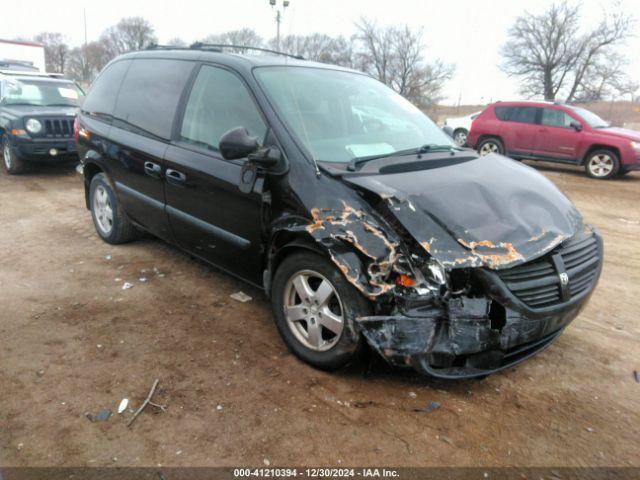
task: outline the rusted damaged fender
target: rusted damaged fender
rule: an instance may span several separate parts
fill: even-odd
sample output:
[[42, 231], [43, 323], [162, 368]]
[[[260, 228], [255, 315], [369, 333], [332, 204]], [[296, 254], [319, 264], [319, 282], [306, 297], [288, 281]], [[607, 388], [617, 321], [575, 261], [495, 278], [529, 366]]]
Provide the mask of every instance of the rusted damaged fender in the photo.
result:
[[311, 209], [312, 221], [295, 218], [274, 227], [275, 232], [284, 231], [307, 236], [317, 245], [327, 253], [349, 282], [368, 298], [373, 299], [390, 291], [396, 286], [389, 278], [394, 270], [401, 271], [397, 261], [401, 255], [399, 241], [390, 228], [384, 228], [378, 219], [363, 205], [353, 202], [353, 206], [346, 200], [342, 200], [330, 207], [315, 207]]
[[497, 270], [511, 267], [543, 255], [580, 230], [582, 223], [581, 216], [572, 203], [546, 178], [531, 168], [499, 155], [489, 155], [446, 167], [394, 173], [392, 166], [385, 168], [391, 174], [351, 176], [345, 177], [345, 181], [377, 195], [386, 203], [386, 207], [427, 253], [449, 268], [486, 267]]

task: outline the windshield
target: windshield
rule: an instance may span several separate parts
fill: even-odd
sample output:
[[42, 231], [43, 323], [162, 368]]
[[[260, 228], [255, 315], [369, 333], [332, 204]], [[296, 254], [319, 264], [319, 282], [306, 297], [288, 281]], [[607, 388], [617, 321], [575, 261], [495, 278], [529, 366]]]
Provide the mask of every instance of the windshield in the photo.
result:
[[6, 83], [5, 95], [1, 102], [5, 105], [57, 106], [63, 106], [76, 107], [80, 105], [80, 100], [83, 94], [81, 90], [72, 82], [59, 82], [28, 80], [20, 80], [12, 79]]
[[610, 124], [591, 111], [582, 108], [576, 107], [571, 107], [573, 111], [581, 117], [590, 127], [595, 128], [602, 128], [609, 127]]
[[317, 161], [348, 163], [357, 158], [385, 155], [417, 148], [424, 145], [442, 145], [450, 148], [454, 147], [452, 140], [424, 114], [401, 96], [378, 81], [361, 74], [332, 70], [307, 67], [262, 67], [255, 70], [258, 80], [289, 127]]

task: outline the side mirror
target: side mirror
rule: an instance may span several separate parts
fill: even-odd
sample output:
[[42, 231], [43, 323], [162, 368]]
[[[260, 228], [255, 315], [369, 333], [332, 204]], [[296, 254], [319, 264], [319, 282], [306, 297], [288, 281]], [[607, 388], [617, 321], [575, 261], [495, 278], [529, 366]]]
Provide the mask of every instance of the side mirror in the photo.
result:
[[583, 127], [582, 126], [579, 122], [575, 121], [571, 121], [570, 125], [576, 132], [580, 132], [581, 131]]
[[453, 139], [454, 137], [454, 131], [452, 127], [447, 125], [445, 125], [442, 129], [449, 137]]
[[257, 138], [249, 135], [249, 132], [243, 127], [238, 127], [228, 131], [220, 138], [219, 145], [219, 149], [224, 159], [229, 160], [244, 158], [255, 152], [259, 149], [259, 144]]

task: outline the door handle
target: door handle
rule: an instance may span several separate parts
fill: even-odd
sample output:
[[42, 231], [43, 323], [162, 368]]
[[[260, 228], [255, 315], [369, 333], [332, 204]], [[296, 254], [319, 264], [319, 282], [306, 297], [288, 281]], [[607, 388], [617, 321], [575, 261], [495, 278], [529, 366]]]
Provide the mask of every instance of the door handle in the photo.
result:
[[145, 161], [144, 166], [145, 173], [155, 178], [160, 178], [161, 174], [161, 167], [160, 165], [153, 162], [146, 162]]
[[183, 184], [186, 180], [186, 175], [178, 171], [171, 169], [167, 169], [166, 172], [166, 178], [169, 182], [179, 184]]

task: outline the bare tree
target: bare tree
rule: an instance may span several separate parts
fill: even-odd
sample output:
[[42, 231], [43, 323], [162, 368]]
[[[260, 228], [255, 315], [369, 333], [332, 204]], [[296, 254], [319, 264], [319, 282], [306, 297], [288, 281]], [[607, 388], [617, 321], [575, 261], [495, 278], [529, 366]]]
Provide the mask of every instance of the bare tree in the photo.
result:
[[46, 70], [52, 72], [57, 72], [61, 73], [65, 71], [66, 64], [69, 54], [70, 48], [65, 38], [61, 33], [44, 32], [34, 37], [34, 40], [44, 45], [45, 51], [45, 56]]
[[[230, 45], [243, 46], [262, 47], [264, 43], [262, 37], [256, 33], [253, 29], [247, 28], [236, 30], [210, 35], [201, 40], [202, 43], [223, 44]], [[235, 53], [241, 53], [245, 51], [245, 49], [229, 49], [228, 51]]]
[[605, 99], [606, 98], [619, 98], [625, 96], [631, 96], [640, 88], [639, 84], [629, 78], [625, 71], [628, 65], [628, 61], [619, 54], [613, 52], [605, 58], [603, 58], [591, 64], [585, 72], [579, 87], [573, 95], [572, 101], [580, 103], [586, 103]]
[[139, 17], [122, 18], [119, 23], [105, 30], [101, 36], [100, 41], [113, 57], [127, 52], [141, 50], [152, 44], [157, 42], [153, 27], [146, 19]]
[[187, 47], [188, 45], [186, 41], [179, 37], [175, 37], [167, 41], [167, 45], [178, 47]]
[[[281, 51], [294, 55], [301, 56], [307, 60], [338, 65], [348, 67], [354, 67], [354, 63], [355, 53], [352, 40], [349, 40], [342, 36], [334, 37], [319, 33], [315, 33], [308, 35], [288, 35], [281, 39], [280, 46]], [[276, 38], [270, 40], [269, 45], [272, 48], [276, 48]]]
[[106, 64], [113, 58], [110, 52], [102, 42], [98, 41], [94, 41], [80, 47], [76, 47], [70, 51], [67, 66], [65, 73], [71, 77], [87, 86], [91, 83]]
[[[597, 70], [611, 74], [614, 68], [616, 77], [620, 79], [624, 65], [617, 60], [611, 61], [614, 52], [612, 49], [629, 36], [633, 19], [621, 13], [608, 15], [604, 12], [600, 23], [593, 29], [581, 32], [580, 4], [570, 5], [566, 0], [555, 4], [541, 14], [537, 15], [526, 13], [517, 19], [509, 32], [509, 39], [501, 50], [505, 60], [502, 69], [510, 75], [521, 78], [521, 92], [529, 97], [542, 96], [547, 100], [554, 101], [558, 95], [565, 94], [567, 103], [576, 100], [580, 95], [588, 90], [593, 93], [593, 78], [590, 74]], [[600, 76], [604, 83], [603, 88], [595, 88], [601, 93], [605, 92], [608, 79]]]
[[360, 43], [356, 62], [357, 66], [374, 76], [417, 105], [424, 107], [438, 101], [441, 97], [442, 91], [446, 82], [452, 78], [455, 69], [453, 65], [447, 64], [437, 59], [430, 63], [425, 62], [424, 56], [423, 29], [412, 30], [407, 26], [392, 26], [382, 27], [363, 17], [356, 26], [358, 30], [357, 38]]

